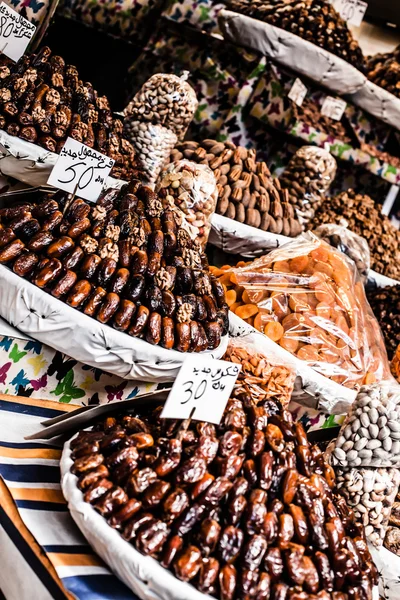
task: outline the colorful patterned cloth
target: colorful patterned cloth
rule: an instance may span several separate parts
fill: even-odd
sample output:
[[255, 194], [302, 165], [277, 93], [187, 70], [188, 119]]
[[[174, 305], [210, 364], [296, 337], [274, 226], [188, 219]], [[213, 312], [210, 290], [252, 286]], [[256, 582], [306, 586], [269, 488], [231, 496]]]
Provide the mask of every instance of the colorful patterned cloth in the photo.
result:
[[58, 3], [53, 0], [5, 0], [6, 4], [15, 10], [32, 23], [38, 26], [44, 21], [52, 5]]

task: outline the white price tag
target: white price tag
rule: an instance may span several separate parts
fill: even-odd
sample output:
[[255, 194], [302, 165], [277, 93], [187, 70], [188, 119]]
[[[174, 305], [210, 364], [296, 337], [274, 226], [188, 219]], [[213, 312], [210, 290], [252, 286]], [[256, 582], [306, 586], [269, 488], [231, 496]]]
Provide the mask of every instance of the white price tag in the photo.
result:
[[345, 101], [339, 98], [335, 98], [330, 96], [327, 96], [324, 101], [321, 108], [321, 114], [330, 118], [334, 120], [340, 121], [346, 108], [347, 104]]
[[36, 26], [23, 17], [10, 7], [3, 1], [0, 5], [0, 51], [14, 61], [18, 61], [24, 53], [36, 30]]
[[197, 355], [191, 355], [186, 357], [172, 388], [161, 414], [161, 418], [184, 419], [191, 417], [196, 420], [219, 424], [236, 380], [241, 369], [241, 365], [221, 360], [217, 360]]
[[87, 146], [71, 138], [67, 138], [67, 140], [61, 151], [58, 159], [50, 175], [47, 183], [55, 187], [71, 193], [75, 192], [81, 197], [87, 200], [96, 202], [103, 188], [105, 182], [114, 164], [114, 160]]
[[303, 102], [308, 90], [302, 81], [298, 78], [296, 78], [287, 96], [298, 106], [302, 106]]
[[359, 27], [362, 22], [368, 6], [368, 3], [362, 0], [333, 0], [332, 4], [337, 11], [344, 20], [349, 24]]

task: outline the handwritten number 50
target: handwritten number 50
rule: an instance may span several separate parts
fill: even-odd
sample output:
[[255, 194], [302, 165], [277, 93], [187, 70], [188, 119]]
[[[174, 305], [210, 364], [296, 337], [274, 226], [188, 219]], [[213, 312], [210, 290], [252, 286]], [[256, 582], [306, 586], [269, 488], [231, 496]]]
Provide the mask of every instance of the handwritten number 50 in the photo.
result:
[[13, 32], [14, 28], [14, 24], [12, 22], [8, 22], [8, 20], [6, 17], [2, 16], [0, 19], [0, 34], [3, 38], [7, 38], [11, 36]]
[[193, 389], [194, 383], [193, 381], [188, 381], [183, 384], [185, 394], [188, 394], [187, 399], [181, 402], [182, 405], [186, 404], [192, 400], [198, 401], [204, 394], [206, 390], [207, 386], [207, 380], [203, 379], [196, 387], [197, 388]]
[[[77, 182], [78, 189], [82, 190], [86, 188], [91, 182], [94, 176], [94, 167], [90, 166], [81, 174]], [[69, 184], [77, 178], [76, 168], [82, 165], [85, 166], [85, 162], [80, 162], [65, 169], [65, 175], [68, 171], [72, 171], [72, 177], [68, 180], [63, 180], [59, 179], [58, 182], [65, 184]]]

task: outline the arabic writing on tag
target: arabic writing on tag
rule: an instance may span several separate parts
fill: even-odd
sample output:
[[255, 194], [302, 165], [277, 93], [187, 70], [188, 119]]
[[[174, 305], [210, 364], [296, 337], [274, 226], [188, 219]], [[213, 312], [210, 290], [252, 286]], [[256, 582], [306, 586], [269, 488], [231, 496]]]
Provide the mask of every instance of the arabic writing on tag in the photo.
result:
[[72, 192], [76, 191], [81, 197], [91, 201], [96, 201], [114, 164], [114, 160], [75, 140], [68, 138], [52, 171], [49, 178], [48, 183], [52, 185], [68, 192]]
[[162, 418], [185, 419], [191, 416], [194, 419], [219, 424], [235, 383], [241, 369], [241, 365], [197, 355], [187, 357], [175, 381], [161, 415]]
[[24, 53], [28, 44], [35, 34], [36, 26], [23, 17], [3, 2], [0, 5], [0, 47], [5, 55], [17, 62]]

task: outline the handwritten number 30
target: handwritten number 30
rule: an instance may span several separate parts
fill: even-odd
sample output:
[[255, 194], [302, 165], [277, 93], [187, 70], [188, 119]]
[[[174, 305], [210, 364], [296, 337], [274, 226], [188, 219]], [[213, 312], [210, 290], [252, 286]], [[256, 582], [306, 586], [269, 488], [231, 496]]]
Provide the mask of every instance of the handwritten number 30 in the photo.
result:
[[[81, 175], [77, 183], [78, 189], [82, 190], [86, 188], [91, 182], [94, 176], [94, 167], [90, 165]], [[65, 175], [68, 171], [72, 171], [72, 177], [68, 180], [64, 180], [58, 179], [59, 182], [63, 184], [68, 184], [72, 182], [77, 177], [76, 168], [81, 165], [85, 166], [85, 162], [80, 162], [65, 169]]]
[[181, 402], [182, 405], [186, 404], [190, 401], [193, 400], [197, 401], [203, 396], [206, 390], [207, 386], [207, 380], [203, 379], [197, 386], [194, 391], [193, 388], [194, 382], [192, 381], [185, 382], [183, 385], [185, 389], [184, 388], [184, 392], [188, 395], [187, 399]]

